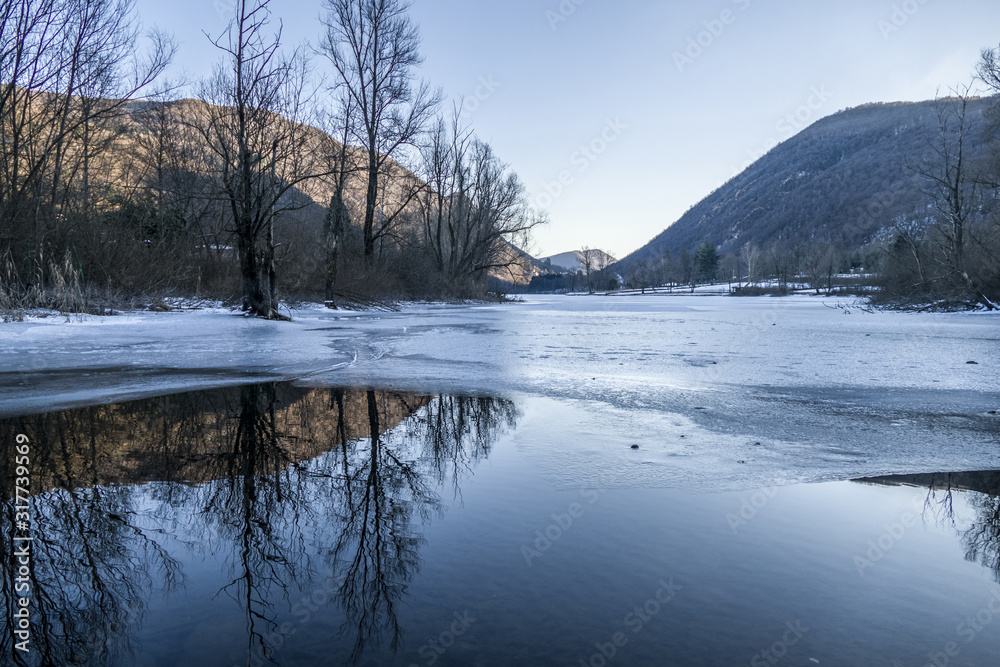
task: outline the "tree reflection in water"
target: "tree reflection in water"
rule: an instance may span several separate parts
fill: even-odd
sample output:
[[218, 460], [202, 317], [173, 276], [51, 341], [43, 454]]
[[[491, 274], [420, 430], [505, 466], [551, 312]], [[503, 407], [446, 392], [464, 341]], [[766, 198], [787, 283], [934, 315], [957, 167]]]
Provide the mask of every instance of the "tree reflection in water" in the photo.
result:
[[[266, 384], [212, 392], [201, 392], [2, 421], [0, 435], [11, 448], [18, 432], [31, 436], [33, 489], [53, 489], [34, 498], [33, 649], [30, 661], [14, 648], [13, 627], [5, 621], [0, 647], [14, 664], [128, 663], [150, 600], [184, 585], [178, 551], [224, 561], [229, 582], [219, 592], [237, 603], [245, 620], [247, 664], [271, 659], [273, 645], [282, 641], [278, 619], [288, 611], [289, 593], [336, 580], [335, 597], [346, 618], [340, 632], [350, 642], [352, 659], [358, 660], [368, 646], [386, 643], [395, 651], [402, 640], [396, 609], [419, 566], [420, 523], [443, 511], [439, 490], [449, 479], [456, 494], [461, 480], [517, 420], [516, 407], [507, 400], [479, 397], [428, 397], [380, 391], [306, 390], [283, 385]], [[13, 617], [14, 605], [10, 530], [0, 538], [5, 574], [1, 583], [7, 620]], [[4, 514], [13, 522], [12, 450], [0, 462], [4, 483]]]
[[[32, 433], [32, 485], [51, 490], [35, 496], [32, 502], [33, 533], [31, 566], [32, 654], [15, 650], [12, 622], [5, 620], [0, 646], [12, 665], [59, 665], [121, 662], [132, 656], [131, 635], [141, 621], [153, 588], [170, 591], [183, 582], [180, 564], [138, 519], [136, 507], [142, 493], [136, 486], [98, 486], [103, 410], [99, 408], [0, 422], [0, 439], [13, 444], [17, 433]], [[13, 618], [15, 598], [12, 530], [0, 533], [0, 558], [5, 570], [1, 583], [6, 619]], [[8, 451], [0, 464], [0, 476], [3, 480], [5, 527], [14, 525], [12, 451]]]
[[367, 641], [378, 642], [383, 634], [390, 636], [393, 650], [398, 648], [401, 633], [394, 607], [419, 564], [418, 553], [422, 538], [410, 523], [415, 516], [424, 519], [440, 508], [439, 499], [423, 474], [422, 462], [406, 449], [407, 440], [397, 444], [381, 432], [381, 401], [374, 391], [368, 391], [366, 397], [370, 436], [366, 444], [345, 452], [344, 502], [338, 517], [340, 529], [330, 553], [336, 579], [343, 582], [338, 591], [347, 619], [341, 633], [354, 635], [352, 659], [360, 657]]
[[383, 414], [387, 414], [389, 395], [368, 391], [366, 395], [369, 437], [361, 446], [343, 449], [343, 501], [338, 518], [341, 528], [329, 554], [336, 580], [342, 582], [337, 592], [347, 617], [341, 635], [353, 635], [352, 661], [359, 659], [369, 641], [377, 645], [387, 636], [392, 649], [397, 651], [402, 634], [394, 608], [419, 565], [418, 551], [423, 537], [412, 524], [415, 517], [423, 521], [442, 510], [438, 490], [450, 475], [456, 494], [461, 479], [478, 462], [487, 457], [497, 436], [514, 425], [518, 414], [513, 403], [496, 398], [441, 396], [432, 399], [396, 432], [385, 434]]
[[[924, 516], [957, 529], [968, 562], [976, 562], [991, 571], [996, 581], [1000, 584], [1000, 471], [907, 475], [865, 479], [857, 481], [882, 485], [900, 485], [926, 487], [928, 491], [924, 504]], [[968, 493], [968, 504], [974, 514], [968, 522], [960, 522], [955, 510], [955, 492]]]
[[202, 542], [216, 539], [229, 554], [229, 566], [233, 580], [221, 590], [238, 603], [245, 618], [248, 656], [269, 657], [270, 647], [265, 639], [277, 630], [275, 600], [287, 596], [287, 590], [309, 575], [308, 559], [300, 525], [314, 510], [305, 500], [304, 479], [295, 474], [294, 460], [278, 428], [276, 386], [270, 385], [250, 385], [240, 389], [239, 406], [236, 416], [226, 424], [226, 440], [232, 443], [230, 450], [211, 459], [208, 473], [215, 481], [202, 487], [197, 503], [209, 533]]
[[[0, 421], [0, 436], [8, 449], [0, 459], [5, 526], [13, 524], [13, 445], [19, 432], [31, 437], [34, 528], [32, 584], [32, 654], [15, 651], [12, 620], [15, 604], [12, 530], [0, 531], [0, 552], [4, 573], [0, 580], [5, 616], [0, 643], [5, 662], [18, 665], [129, 664], [136, 654], [135, 639], [155, 599], [185, 585], [182, 563], [197, 557], [220, 564], [224, 579], [216, 597], [233, 602], [245, 624], [245, 644], [239, 651], [249, 665], [275, 658], [274, 649], [288, 638], [281, 634], [294, 592], [332, 590], [336, 605], [317, 612], [340, 624], [339, 633], [353, 661], [377, 645], [398, 649], [403, 638], [397, 611], [420, 565], [421, 523], [443, 512], [442, 488], [460, 498], [462, 483], [519, 415], [510, 401], [485, 397], [420, 396], [395, 392], [333, 389], [309, 390], [284, 385], [266, 384], [221, 391], [197, 393]], [[927, 487], [927, 512], [957, 529], [968, 559], [990, 569], [1000, 582], [1000, 472], [898, 477], [863, 481]], [[974, 516], [956, 521], [955, 491], [964, 491]]]
[[971, 498], [970, 503], [976, 513], [975, 521], [962, 533], [962, 542], [967, 560], [975, 562], [992, 571], [996, 581], [1000, 584], [1000, 472], [986, 473], [989, 492], [977, 493]]

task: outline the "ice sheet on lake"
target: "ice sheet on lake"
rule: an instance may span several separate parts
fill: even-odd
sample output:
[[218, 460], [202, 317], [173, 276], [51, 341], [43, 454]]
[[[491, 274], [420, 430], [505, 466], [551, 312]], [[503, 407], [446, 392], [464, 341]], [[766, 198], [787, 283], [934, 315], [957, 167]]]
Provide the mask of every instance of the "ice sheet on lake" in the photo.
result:
[[500, 394], [521, 401], [525, 419], [514, 436], [558, 484], [572, 486], [689, 486], [693, 488], [753, 488], [779, 483], [897, 473], [1000, 468], [1000, 418], [988, 412], [1000, 409], [1000, 319], [996, 315], [868, 313], [833, 300], [804, 297], [734, 299], [698, 296], [654, 297], [542, 297], [519, 304], [488, 306], [411, 306], [398, 313], [344, 313], [316, 308], [298, 311], [292, 324], [249, 320], [224, 311], [127, 315], [65, 323], [54, 319], [0, 325], [0, 416], [265, 379], [294, 379], [309, 385], [361, 385], [429, 392]]

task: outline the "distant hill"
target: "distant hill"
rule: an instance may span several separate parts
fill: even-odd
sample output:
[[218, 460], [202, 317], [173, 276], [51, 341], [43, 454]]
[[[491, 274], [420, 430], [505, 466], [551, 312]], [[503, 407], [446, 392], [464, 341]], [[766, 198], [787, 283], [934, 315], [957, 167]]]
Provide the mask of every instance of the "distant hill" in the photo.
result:
[[[584, 261], [585, 259], [583, 250], [577, 250], [554, 255], [536, 260], [537, 264], [542, 268], [554, 273], [573, 272], [584, 271]], [[590, 252], [595, 252], [596, 262], [599, 267], [603, 267], [615, 261], [615, 258], [607, 253], [596, 249]]]
[[[933, 158], [932, 143], [939, 134], [938, 102], [873, 104], [842, 111], [817, 122], [775, 148], [688, 211], [653, 240], [621, 261], [623, 269], [633, 262], [654, 259], [669, 250], [674, 255], [708, 240], [724, 252], [735, 251], [748, 242], [766, 245], [777, 240], [798, 243], [822, 239], [838, 243], [849, 249], [860, 247], [887, 233], [895, 219], [921, 224], [927, 221], [929, 200], [921, 192], [921, 178], [908, 167]], [[970, 110], [977, 123], [971, 148], [973, 160], [985, 158], [987, 124], [982, 116], [996, 100], [983, 99], [972, 102]]]

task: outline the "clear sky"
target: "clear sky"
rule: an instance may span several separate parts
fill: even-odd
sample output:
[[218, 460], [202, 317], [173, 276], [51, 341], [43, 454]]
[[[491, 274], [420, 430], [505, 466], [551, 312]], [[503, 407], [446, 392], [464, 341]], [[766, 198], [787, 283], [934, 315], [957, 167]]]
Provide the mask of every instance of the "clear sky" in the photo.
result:
[[[1000, 46], [1000, 3], [995, 0], [713, 0], [706, 2], [666, 0], [415, 0], [410, 13], [421, 29], [426, 60], [421, 73], [453, 100], [465, 96], [470, 123], [522, 177], [534, 201], [548, 209], [552, 223], [537, 233], [533, 254], [544, 256], [590, 245], [622, 256], [644, 244], [775, 143], [824, 116], [867, 102], [930, 99], [954, 85], [969, 81], [981, 48]], [[143, 20], [173, 33], [181, 43], [176, 64], [196, 76], [206, 74], [217, 57], [202, 31], [217, 34], [225, 27], [232, 0], [135, 0]], [[272, 12], [283, 21], [286, 42], [319, 41], [321, 0], [272, 0]]]

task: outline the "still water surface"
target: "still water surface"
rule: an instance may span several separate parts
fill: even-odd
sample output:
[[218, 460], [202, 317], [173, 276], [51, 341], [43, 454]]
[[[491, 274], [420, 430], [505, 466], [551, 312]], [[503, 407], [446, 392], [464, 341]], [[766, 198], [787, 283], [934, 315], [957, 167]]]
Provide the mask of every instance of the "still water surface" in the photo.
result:
[[[1000, 665], [1000, 472], [973, 472], [895, 477], [718, 493], [662, 488], [565, 488], [531, 454], [545, 444], [518, 442], [519, 421], [534, 399], [422, 395], [353, 389], [307, 389], [278, 383], [184, 394], [0, 421], [5, 527], [14, 522], [11, 482], [15, 435], [28, 434], [32, 448], [33, 497], [32, 653], [16, 652], [9, 619], [0, 643], [5, 661], [13, 664], [202, 665], [768, 665]], [[13, 614], [11, 529], [0, 537], [6, 619]]]

